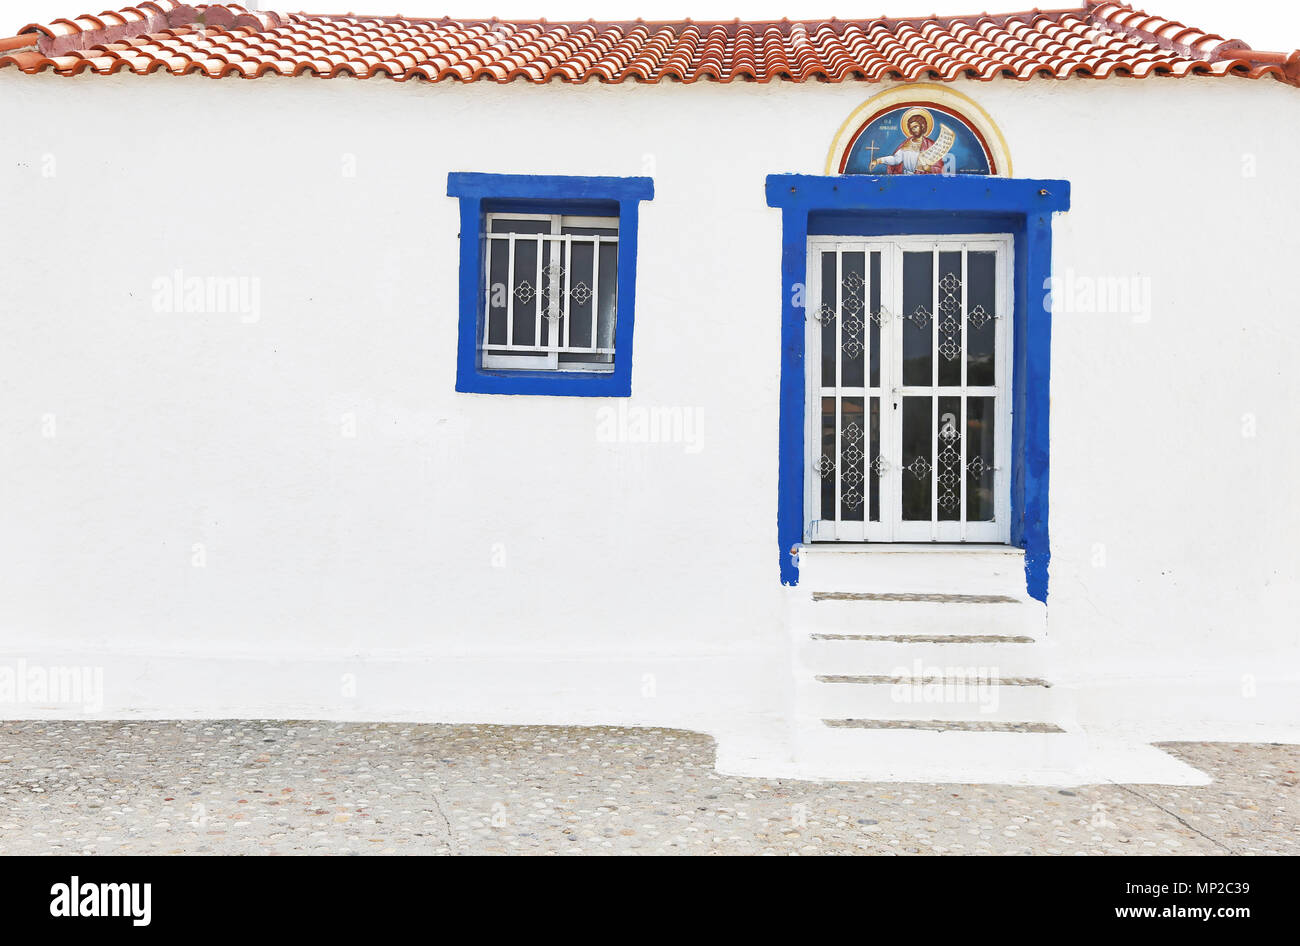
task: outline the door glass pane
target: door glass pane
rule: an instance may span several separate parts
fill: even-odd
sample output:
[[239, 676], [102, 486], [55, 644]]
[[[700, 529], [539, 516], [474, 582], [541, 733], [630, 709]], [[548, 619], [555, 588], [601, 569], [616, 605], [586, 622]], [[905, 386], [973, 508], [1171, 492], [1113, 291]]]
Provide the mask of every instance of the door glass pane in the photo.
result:
[[906, 521], [931, 520], [931, 481], [933, 469], [932, 438], [932, 399], [927, 396], [911, 396], [902, 398], [902, 519]]
[[880, 466], [878, 461], [881, 456], [880, 427], [880, 415], [881, 397], [869, 397], [870, 413], [869, 447], [867, 454], [865, 469], [868, 485], [869, 517], [872, 522], [880, 522]]
[[962, 473], [961, 450], [961, 398], [957, 396], [938, 397], [938, 436], [936, 465], [937, 503], [937, 517], [939, 521], [960, 521], [961, 507]]
[[821, 402], [821, 453], [817, 466], [817, 472], [820, 477], [820, 518], [826, 520], [835, 520], [835, 498], [838, 464], [836, 460], [835, 433], [836, 428], [835, 401], [834, 397], [822, 397]]
[[838, 325], [837, 302], [836, 296], [838, 287], [837, 264], [837, 254], [833, 251], [821, 252], [821, 298], [814, 303], [819, 307], [815, 310], [821, 326], [821, 386], [826, 387], [837, 387], [836, 369]]
[[962, 252], [942, 252], [938, 253], [939, 269], [937, 313], [938, 323], [938, 381], [940, 385], [960, 386], [961, 382], [962, 323]]
[[965, 481], [967, 488], [966, 513], [967, 521], [990, 522], [994, 520], [995, 407], [996, 399], [992, 397], [972, 397], [967, 399], [967, 416], [966, 435], [967, 439]]
[[932, 384], [933, 313], [933, 254], [929, 252], [904, 252], [903, 257], [903, 349], [902, 353], [903, 373], [903, 384], [909, 386], [928, 386]]
[[968, 252], [967, 257], [967, 311], [966, 315], [967, 337], [966, 351], [967, 373], [967, 384], [971, 386], [991, 386], [995, 384], [995, 337], [996, 293], [996, 254], [992, 252]]
[[864, 252], [843, 252], [841, 257], [840, 334], [841, 384], [846, 387], [863, 387], [865, 382], [866, 339], [865, 320], [867, 298], [866, 263]]
[[869, 289], [868, 301], [869, 307], [866, 319], [869, 333], [869, 386], [880, 387], [881, 343], [881, 252], [872, 252], [870, 256]]
[[863, 521], [865, 513], [865, 451], [868, 447], [868, 425], [863, 412], [864, 399], [860, 397], [842, 398], [840, 452], [840, 521]]

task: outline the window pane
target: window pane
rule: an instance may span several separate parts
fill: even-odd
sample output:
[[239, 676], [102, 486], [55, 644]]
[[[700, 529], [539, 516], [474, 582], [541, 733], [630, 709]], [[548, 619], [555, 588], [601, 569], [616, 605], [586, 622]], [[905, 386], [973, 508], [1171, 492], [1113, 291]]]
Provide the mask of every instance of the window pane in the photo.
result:
[[489, 344], [500, 345], [505, 343], [507, 326], [507, 306], [509, 299], [509, 291], [507, 283], [509, 277], [508, 264], [509, 247], [507, 242], [502, 240], [490, 240], [488, 250], [488, 262], [489, 268], [487, 317], [488, 329], [487, 335]]
[[597, 235], [608, 237], [618, 237], [618, 229], [615, 227], [598, 227], [566, 225], [561, 228], [561, 234], [586, 235], [584, 236]]
[[[571, 323], [567, 342], [570, 348], [613, 347], [617, 292], [617, 261], [618, 245], [616, 240], [600, 242], [576, 240], [572, 243], [567, 285]], [[561, 233], [582, 236], [618, 237], [618, 227], [565, 225]], [[564, 359], [577, 362], [613, 364], [613, 354], [569, 354]]]
[[593, 292], [595, 247], [592, 243], [575, 240], [571, 245], [568, 272], [568, 346], [574, 348], [592, 348], [593, 332], [593, 318], [596, 308]]
[[538, 268], [539, 257], [537, 239], [530, 237], [515, 239], [514, 275], [511, 290], [513, 297], [513, 333], [509, 341], [512, 345], [537, 345], [536, 321], [540, 298]]
[[[574, 240], [571, 245], [569, 261], [564, 278], [564, 290], [567, 294], [570, 324], [568, 338], [568, 348], [586, 349], [614, 348], [617, 300], [617, 241], [603, 240], [597, 245], [594, 241]], [[561, 356], [561, 362], [571, 365], [600, 365], [605, 370], [612, 370], [614, 357], [612, 353], [569, 352]], [[565, 226], [563, 233], [581, 235], [617, 236], [617, 230], [613, 228]], [[563, 320], [559, 324], [563, 331]]]
[[[618, 283], [618, 266], [619, 244], [602, 242], [599, 249], [599, 283], [597, 319], [597, 347], [612, 349], [615, 344], [617, 313]], [[613, 353], [595, 357], [612, 365], [614, 358]]]
[[550, 233], [552, 226], [551, 218], [528, 219], [499, 217], [494, 217], [491, 222], [490, 233], [518, 233], [527, 234]]

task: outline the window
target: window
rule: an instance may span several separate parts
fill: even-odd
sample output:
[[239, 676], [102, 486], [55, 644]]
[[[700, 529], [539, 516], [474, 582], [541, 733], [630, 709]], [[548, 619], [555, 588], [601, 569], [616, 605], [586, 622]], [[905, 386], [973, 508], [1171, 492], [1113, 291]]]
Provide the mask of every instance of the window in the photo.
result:
[[483, 333], [480, 344], [480, 363], [483, 367], [510, 370], [614, 371], [618, 292], [618, 218], [531, 214], [487, 214]]
[[588, 178], [452, 173], [447, 193], [461, 200], [459, 333], [456, 390], [473, 393], [630, 396], [636, 263], [636, 237], [639, 202], [652, 198], [652, 182], [646, 178]]

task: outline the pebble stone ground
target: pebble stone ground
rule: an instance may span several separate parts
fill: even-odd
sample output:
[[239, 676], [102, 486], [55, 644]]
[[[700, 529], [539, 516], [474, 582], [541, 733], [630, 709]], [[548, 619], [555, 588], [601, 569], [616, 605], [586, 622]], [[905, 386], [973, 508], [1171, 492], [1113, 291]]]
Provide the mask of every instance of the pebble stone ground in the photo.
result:
[[1206, 787], [1095, 785], [1067, 789], [965, 785], [817, 783], [726, 777], [713, 771], [713, 740], [697, 733], [657, 729], [480, 726], [261, 721], [71, 722], [0, 722], [0, 853], [7, 854], [899, 854], [1300, 854], [1300, 746], [1184, 743], [1162, 747], [1214, 777]]

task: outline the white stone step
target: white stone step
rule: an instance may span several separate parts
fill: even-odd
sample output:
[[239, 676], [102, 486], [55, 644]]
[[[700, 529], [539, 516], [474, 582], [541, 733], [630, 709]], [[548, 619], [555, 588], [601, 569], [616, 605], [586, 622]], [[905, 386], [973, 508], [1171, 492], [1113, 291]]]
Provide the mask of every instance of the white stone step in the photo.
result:
[[1033, 600], [979, 599], [941, 599], [929, 597], [898, 598], [898, 592], [886, 593], [891, 597], [860, 598], [826, 597], [845, 593], [838, 591], [832, 592], [817, 591], [806, 599], [792, 601], [790, 614], [791, 628], [795, 633], [821, 633], [930, 636], [1025, 636], [1038, 639], [1044, 636], [1046, 620], [1044, 606]]
[[795, 728], [793, 742], [798, 767], [806, 778], [833, 780], [991, 782], [1014, 784], [1070, 784], [1078, 780], [1087, 760], [1087, 740], [1080, 732], [978, 732], [953, 730], [883, 729], [831, 727], [816, 721], [801, 721]]
[[1024, 637], [1006, 642], [986, 634], [973, 641], [956, 636], [956, 642], [944, 638], [955, 635], [933, 635], [917, 639], [917, 635], [893, 635], [894, 639], [874, 639], [869, 635], [801, 635], [796, 648], [796, 669], [818, 673], [855, 674], [877, 674], [918, 673], [931, 674], [938, 668], [992, 668], [999, 676], [1039, 676], [1050, 679], [1054, 676], [1053, 651], [1047, 644]]
[[802, 548], [800, 582], [787, 611], [794, 682], [790, 743], [793, 770], [812, 778], [1067, 783], [1079, 776], [1087, 742], [1073, 727], [1072, 692], [1052, 686], [1054, 650], [1045, 639], [1046, 610], [1026, 595], [1021, 551], [989, 546], [876, 546], [818, 546]]
[[897, 720], [908, 719], [988, 722], [1052, 722], [1062, 714], [1052, 687], [1032, 682], [1037, 678], [1008, 678], [1009, 682], [978, 681], [956, 677], [929, 679], [919, 685], [910, 677], [896, 678], [872, 676], [821, 676], [796, 679], [795, 712], [800, 718]]
[[912, 544], [908, 545], [855, 545], [827, 544], [802, 546], [799, 553], [800, 587], [804, 589], [867, 592], [931, 592], [937, 590], [969, 594], [999, 594], [1017, 597], [1025, 596], [1024, 554], [1022, 550], [1005, 546]]

